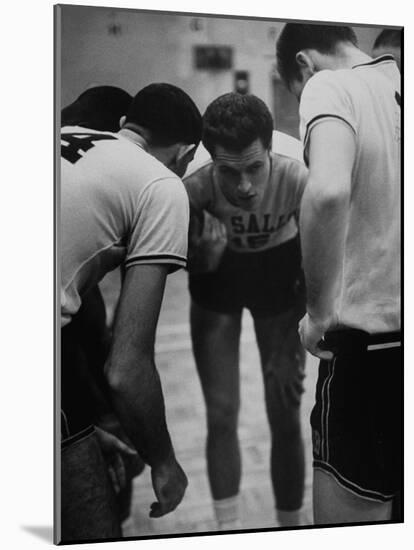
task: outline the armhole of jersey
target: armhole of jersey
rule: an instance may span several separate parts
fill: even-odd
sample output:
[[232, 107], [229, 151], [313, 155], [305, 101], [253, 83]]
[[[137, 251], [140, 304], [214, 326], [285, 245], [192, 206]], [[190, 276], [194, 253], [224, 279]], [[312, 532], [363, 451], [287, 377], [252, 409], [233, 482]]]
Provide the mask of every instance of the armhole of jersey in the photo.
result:
[[339, 115], [331, 114], [321, 114], [316, 116], [307, 123], [305, 136], [303, 142], [303, 156], [306, 166], [309, 166], [308, 150], [310, 133], [315, 126], [321, 122], [332, 119], [341, 121], [349, 127], [356, 136], [356, 130], [352, 124], [347, 120]]

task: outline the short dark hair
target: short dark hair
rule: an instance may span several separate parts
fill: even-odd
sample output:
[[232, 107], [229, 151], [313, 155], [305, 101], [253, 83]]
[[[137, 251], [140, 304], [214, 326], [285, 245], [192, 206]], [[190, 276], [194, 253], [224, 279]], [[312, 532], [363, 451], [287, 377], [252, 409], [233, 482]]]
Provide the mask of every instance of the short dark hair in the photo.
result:
[[381, 47], [392, 47], [401, 48], [402, 31], [398, 29], [385, 29], [380, 32], [375, 41], [373, 48], [375, 49]]
[[62, 109], [61, 116], [61, 126], [76, 125], [102, 131], [106, 131], [117, 132], [120, 128], [120, 118], [127, 113], [132, 100], [132, 96], [122, 89], [118, 87], [110, 86], [98, 86], [86, 90], [70, 105]]
[[352, 28], [348, 26], [320, 25], [293, 23], [287, 23], [283, 29], [277, 41], [276, 48], [277, 68], [282, 79], [288, 84], [294, 80], [301, 80], [301, 75], [296, 59], [296, 54], [303, 49], [314, 49], [323, 54], [330, 54], [335, 53], [336, 46], [340, 43], [348, 42], [357, 47], [357, 38]]
[[204, 146], [213, 158], [215, 145], [219, 145], [229, 150], [239, 152], [248, 146], [254, 141], [259, 138], [265, 148], [270, 147], [273, 129], [273, 121], [271, 113], [265, 103], [257, 97], [251, 94], [227, 93], [214, 100], [207, 108], [203, 117], [203, 130], [202, 141]]
[[154, 83], [145, 87], [136, 94], [127, 113], [126, 122], [140, 126], [149, 132], [149, 138], [152, 145], [167, 146], [177, 143], [192, 144], [197, 144], [201, 141], [202, 121], [201, 113], [194, 102], [182, 89], [167, 83]]

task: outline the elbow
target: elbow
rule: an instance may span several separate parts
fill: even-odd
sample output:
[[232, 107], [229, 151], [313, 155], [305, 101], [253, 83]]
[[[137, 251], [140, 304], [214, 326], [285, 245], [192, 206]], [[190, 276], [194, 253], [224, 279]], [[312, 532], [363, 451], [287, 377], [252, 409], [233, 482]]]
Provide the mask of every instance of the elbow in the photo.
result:
[[104, 370], [105, 377], [107, 381], [109, 387], [111, 391], [116, 393], [120, 392], [125, 385], [125, 382], [127, 378], [125, 370], [121, 368], [115, 364], [110, 361], [106, 363]]
[[335, 210], [348, 204], [350, 200], [350, 181], [346, 180], [347, 181], [336, 181], [334, 184], [321, 182], [310, 182], [306, 190], [306, 196], [304, 200], [309, 202], [315, 210], [328, 211]]
[[109, 360], [105, 365], [104, 372], [109, 387], [112, 393], [116, 393], [118, 394], [128, 392], [131, 387], [135, 387], [135, 383], [144, 380], [147, 373], [153, 370], [154, 366], [153, 356], [150, 354], [146, 354], [129, 360], [117, 361]]

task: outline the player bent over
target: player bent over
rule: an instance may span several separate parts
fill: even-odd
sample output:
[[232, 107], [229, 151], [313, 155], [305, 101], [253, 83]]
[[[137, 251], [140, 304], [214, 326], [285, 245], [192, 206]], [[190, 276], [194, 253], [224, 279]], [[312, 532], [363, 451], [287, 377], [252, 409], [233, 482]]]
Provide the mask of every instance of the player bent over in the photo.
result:
[[[154, 358], [155, 333], [167, 274], [186, 265], [189, 209], [188, 198], [181, 179], [201, 138], [201, 116], [195, 104], [185, 92], [172, 85], [159, 83], [147, 86], [137, 93], [122, 121], [119, 133], [104, 132], [82, 127], [65, 127], [61, 134], [61, 327], [68, 327], [79, 310], [86, 294], [111, 270], [123, 264], [126, 272], [115, 320], [111, 344], [105, 368], [113, 408], [132, 445], [151, 468], [151, 478], [156, 499], [151, 508], [150, 517], [159, 517], [174, 510], [182, 499], [187, 485], [187, 479], [176, 457], [167, 426], [163, 394]], [[84, 412], [81, 426], [73, 422], [63, 402], [62, 427], [61, 478], [59, 542], [76, 542], [84, 540], [119, 538], [122, 533], [104, 458], [104, 449], [84, 403], [78, 403]], [[81, 378], [67, 397], [70, 402], [81, 401]]]
[[391, 519], [392, 502], [402, 489], [403, 373], [401, 347], [401, 151], [400, 136], [401, 76], [394, 58], [388, 54], [374, 60], [358, 48], [356, 35], [350, 27], [324, 25], [286, 24], [277, 41], [278, 70], [283, 80], [300, 101], [301, 127], [306, 162], [309, 167], [309, 177], [301, 208], [301, 237], [307, 288], [307, 313], [300, 324], [301, 340], [308, 351], [321, 358], [315, 404], [311, 416], [313, 436], [314, 496], [315, 524], [383, 521]]
[[272, 116], [264, 103], [255, 96], [230, 93], [219, 97], [208, 106], [203, 121], [203, 145], [211, 155], [204, 162], [192, 161], [184, 181], [190, 200], [192, 215], [190, 238], [189, 284], [191, 296], [191, 324], [193, 349], [207, 409], [207, 455], [208, 473], [217, 521], [221, 529], [237, 529], [240, 525], [238, 508], [241, 473], [241, 460], [237, 430], [240, 392], [239, 353], [242, 311], [245, 307], [251, 312], [260, 354], [267, 413], [272, 437], [271, 460], [271, 475], [279, 525], [298, 525], [302, 523], [301, 511], [304, 488], [304, 447], [301, 433], [300, 406], [304, 373], [304, 352], [297, 334], [297, 324], [304, 311], [304, 292], [302, 282], [301, 257], [298, 233], [297, 214], [307, 175], [306, 167], [299, 161], [300, 147], [298, 141], [273, 130]]

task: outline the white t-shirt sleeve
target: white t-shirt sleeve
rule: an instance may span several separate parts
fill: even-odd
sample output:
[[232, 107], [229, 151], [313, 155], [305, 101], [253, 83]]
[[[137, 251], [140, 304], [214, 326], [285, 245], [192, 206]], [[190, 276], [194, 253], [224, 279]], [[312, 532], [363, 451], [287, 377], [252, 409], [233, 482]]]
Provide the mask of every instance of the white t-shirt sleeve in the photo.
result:
[[356, 134], [356, 122], [351, 100], [346, 87], [346, 82], [341, 77], [341, 71], [324, 70], [316, 74], [309, 80], [304, 89], [301, 100], [299, 109], [300, 117], [300, 134], [304, 149], [304, 157], [307, 161], [307, 156], [309, 144], [309, 138], [312, 130], [315, 126], [328, 120], [335, 120], [348, 125]]
[[125, 264], [127, 268], [137, 264], [172, 264], [172, 270], [186, 266], [189, 216], [189, 209], [188, 198], [182, 182], [176, 177], [167, 177], [155, 181], [148, 185], [140, 196], [129, 242]]

